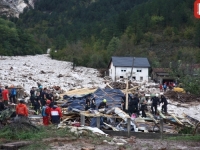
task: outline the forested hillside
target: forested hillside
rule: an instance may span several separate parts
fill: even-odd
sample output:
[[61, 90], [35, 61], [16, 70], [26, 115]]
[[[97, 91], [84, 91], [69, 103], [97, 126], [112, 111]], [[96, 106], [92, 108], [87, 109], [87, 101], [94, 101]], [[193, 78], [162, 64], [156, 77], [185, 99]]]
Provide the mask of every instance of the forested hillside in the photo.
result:
[[[58, 51], [56, 52], [52, 51], [51, 57], [57, 59], [70, 61], [74, 61], [77, 65], [81, 65], [98, 68], [106, 68], [111, 55], [128, 56], [145, 56], [149, 58], [153, 67], [167, 67], [171, 61], [181, 60], [187, 63], [200, 63], [200, 21], [193, 17], [193, 4], [194, 0], [127, 0], [41, 0], [37, 0], [34, 9], [25, 10], [23, 14], [21, 14], [19, 19], [13, 18], [9, 19], [16, 24], [17, 28], [22, 28], [27, 32], [33, 34], [33, 39], [44, 50], [50, 48]], [[11, 50], [7, 48], [6, 50]]]
[[26, 32], [25, 30], [21, 28], [17, 28], [15, 24], [7, 20], [0, 18], [0, 55], [6, 55], [10, 56], [34, 54], [40, 54], [42, 53], [42, 49], [40, 47], [36, 42], [34, 38], [31, 34]]

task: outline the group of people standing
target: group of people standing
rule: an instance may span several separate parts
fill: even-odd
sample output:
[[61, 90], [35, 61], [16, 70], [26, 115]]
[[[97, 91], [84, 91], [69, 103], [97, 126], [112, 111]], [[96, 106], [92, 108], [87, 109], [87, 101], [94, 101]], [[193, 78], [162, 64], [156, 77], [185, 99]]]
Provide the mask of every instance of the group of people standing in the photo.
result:
[[31, 104], [34, 109], [36, 113], [37, 114], [41, 113], [41, 114], [43, 118], [43, 124], [45, 125], [49, 125], [51, 123], [55, 124], [59, 124], [62, 118], [62, 115], [61, 108], [57, 106], [57, 102], [55, 101], [55, 97], [53, 93], [53, 91], [51, 91], [46, 88], [42, 88], [41, 84], [38, 88], [32, 87], [32, 89], [30, 91], [30, 98]]
[[0, 88], [0, 99], [2, 99], [5, 105], [8, 106], [9, 101], [11, 103], [17, 104], [15, 103], [17, 103], [16, 99], [17, 93], [17, 89], [13, 86], [15, 85], [11, 85], [11, 87], [5, 86], [5, 88], [1, 87]]
[[133, 95], [135, 96], [129, 96], [128, 101], [129, 99], [128, 108], [126, 111], [125, 106], [126, 104], [126, 100], [125, 95], [122, 99], [122, 109], [126, 112], [131, 116], [133, 114], [137, 114], [138, 117], [140, 114], [140, 110], [142, 113], [142, 117], [146, 117], [146, 113], [144, 112], [147, 110], [147, 106], [149, 99], [151, 102], [151, 108], [152, 114], [157, 115], [157, 106], [161, 104], [162, 104], [162, 111], [163, 113], [167, 113], [167, 104], [168, 104], [167, 100], [164, 95], [160, 95], [162, 96], [159, 98], [157, 93], [156, 95], [151, 97], [151, 99], [150, 99], [147, 97], [145, 97], [145, 94], [142, 94], [142, 95], [139, 99], [138, 94]]

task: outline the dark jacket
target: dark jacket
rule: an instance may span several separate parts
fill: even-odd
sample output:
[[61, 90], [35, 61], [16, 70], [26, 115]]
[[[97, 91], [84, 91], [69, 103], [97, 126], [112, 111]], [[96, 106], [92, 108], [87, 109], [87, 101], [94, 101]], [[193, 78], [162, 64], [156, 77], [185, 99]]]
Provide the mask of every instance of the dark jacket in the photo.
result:
[[105, 102], [101, 102], [98, 107], [98, 109], [106, 108], [107, 106]]
[[60, 108], [56, 105], [54, 105], [52, 109], [51, 107], [51, 114], [50, 112], [51, 116], [51, 120], [53, 124], [59, 124], [60, 122], [60, 118], [62, 117], [62, 113]]
[[3, 102], [0, 102], [0, 111], [4, 110], [5, 108], [5, 106]]
[[163, 104], [166, 105], [168, 104], [167, 99], [163, 96], [161, 96], [161, 103], [165, 103]]
[[151, 102], [152, 100], [152, 105], [158, 105], [160, 102], [158, 97], [154, 96], [153, 98], [152, 96]]

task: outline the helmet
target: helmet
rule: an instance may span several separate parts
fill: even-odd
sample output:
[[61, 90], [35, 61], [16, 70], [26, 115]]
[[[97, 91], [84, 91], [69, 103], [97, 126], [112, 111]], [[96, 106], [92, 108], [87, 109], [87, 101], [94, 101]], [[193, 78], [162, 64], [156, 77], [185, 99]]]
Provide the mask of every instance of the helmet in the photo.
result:
[[52, 102], [50, 100], [46, 100], [46, 104], [50, 104]]
[[103, 102], [106, 103], [108, 101], [105, 99], [103, 99]]
[[19, 101], [20, 103], [24, 103], [24, 99], [20, 99]]

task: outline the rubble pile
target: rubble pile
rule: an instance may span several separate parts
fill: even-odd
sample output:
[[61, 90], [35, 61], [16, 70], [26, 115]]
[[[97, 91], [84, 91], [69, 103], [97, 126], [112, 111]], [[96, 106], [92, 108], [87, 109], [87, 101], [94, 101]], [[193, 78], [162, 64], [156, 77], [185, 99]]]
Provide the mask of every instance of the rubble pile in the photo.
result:
[[[60, 106], [66, 108], [63, 108], [64, 119], [60, 125], [60, 127], [64, 127], [67, 125], [74, 126], [78, 127], [81, 126], [81, 115], [85, 116], [84, 124], [87, 126], [97, 127], [97, 117], [104, 118], [104, 119], [100, 121], [100, 125], [101, 129], [117, 131], [127, 131], [127, 120], [122, 117], [115, 109], [118, 109], [122, 111], [121, 114], [127, 115], [129, 118], [129, 114], [127, 114], [121, 110], [121, 103], [120, 101], [127, 91], [130, 94], [139, 94], [137, 95], [145, 94], [146, 98], [148, 101], [148, 111], [146, 111], [147, 117], [145, 118], [139, 117], [135, 114], [130, 117], [131, 121], [130, 126], [132, 132], [160, 132], [160, 118], [163, 118], [165, 121], [163, 129], [163, 133], [178, 133], [182, 128], [187, 127], [194, 127], [198, 124], [198, 119], [192, 117], [187, 114], [176, 115], [171, 108], [177, 107], [181, 107], [188, 108], [188, 106], [179, 103], [175, 104], [173, 102], [169, 104], [169, 113], [165, 114], [162, 114], [161, 107], [158, 107], [158, 111], [159, 115], [155, 115], [155, 116], [151, 114], [151, 97], [157, 94], [160, 95], [164, 94], [167, 98], [171, 100], [177, 98], [174, 96], [178, 95], [186, 99], [179, 102], [189, 102], [193, 100], [198, 98], [188, 94], [178, 93], [178, 94], [174, 92], [169, 90], [165, 93], [161, 92], [159, 88], [159, 84], [152, 82], [140, 82], [136, 81], [128, 82], [128, 89], [126, 89], [126, 83], [121, 81], [119, 82], [113, 82], [107, 83], [107, 86], [104, 90], [100, 88], [95, 91], [90, 91], [91, 93], [87, 92], [83, 95], [85, 89], [82, 90], [81, 93], [74, 91], [70, 91], [73, 95], [64, 95], [63, 99]], [[84, 111], [85, 107], [85, 100], [88, 96], [96, 98], [97, 107], [102, 100], [102, 99], [106, 98], [109, 107], [102, 111], [94, 110]]]
[[183, 102], [191, 102], [200, 101], [200, 98], [192, 94], [185, 93], [177, 92], [170, 90], [165, 93], [165, 94], [169, 99], [173, 99], [174, 101]]

